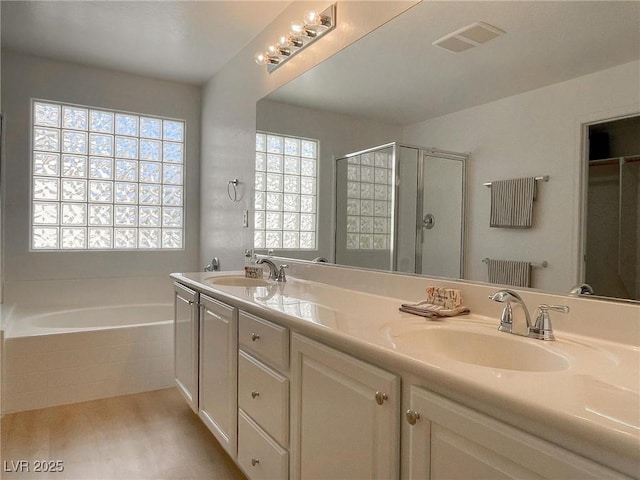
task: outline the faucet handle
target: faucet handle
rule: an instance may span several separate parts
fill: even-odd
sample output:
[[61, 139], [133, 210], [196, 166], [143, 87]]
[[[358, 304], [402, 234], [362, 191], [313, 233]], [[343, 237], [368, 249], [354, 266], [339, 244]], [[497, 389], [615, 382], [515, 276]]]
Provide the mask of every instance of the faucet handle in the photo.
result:
[[286, 282], [286, 276], [285, 269], [289, 268], [289, 265], [285, 264], [281, 264], [283, 265], [280, 265], [278, 274], [277, 279], [278, 282]]
[[555, 311], [563, 313], [569, 313], [569, 307], [565, 305], [552, 305], [542, 304], [538, 306], [536, 313], [536, 317], [534, 325], [530, 331], [530, 336], [537, 339], [546, 340], [555, 340], [552, 327], [549, 311]]

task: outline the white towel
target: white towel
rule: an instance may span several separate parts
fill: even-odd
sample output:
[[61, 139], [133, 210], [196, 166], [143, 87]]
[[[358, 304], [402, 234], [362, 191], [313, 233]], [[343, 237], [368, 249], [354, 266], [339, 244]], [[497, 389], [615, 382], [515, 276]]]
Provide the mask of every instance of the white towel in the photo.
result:
[[491, 182], [491, 204], [490, 227], [515, 228], [530, 228], [532, 225], [533, 209], [533, 202], [535, 198], [536, 188], [536, 182], [534, 177], [495, 181]]
[[531, 269], [530, 262], [507, 260], [498, 260], [488, 259], [488, 279], [490, 283], [502, 284], [519, 287], [530, 287]]

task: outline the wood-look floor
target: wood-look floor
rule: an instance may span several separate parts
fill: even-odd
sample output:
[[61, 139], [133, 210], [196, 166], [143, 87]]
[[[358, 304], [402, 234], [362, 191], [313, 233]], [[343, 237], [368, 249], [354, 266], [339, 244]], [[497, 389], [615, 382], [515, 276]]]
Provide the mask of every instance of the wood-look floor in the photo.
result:
[[[25, 479], [52, 478], [61, 480], [80, 479], [86, 480], [99, 479], [183, 479], [232, 480], [245, 478], [204, 425], [189, 408], [175, 388], [5, 415], [2, 420], [0, 452], [0, 478], [5, 479]], [[33, 472], [36, 460], [62, 461], [65, 469], [60, 473], [38, 474]], [[18, 473], [13, 471], [20, 460], [28, 461], [31, 472]]]

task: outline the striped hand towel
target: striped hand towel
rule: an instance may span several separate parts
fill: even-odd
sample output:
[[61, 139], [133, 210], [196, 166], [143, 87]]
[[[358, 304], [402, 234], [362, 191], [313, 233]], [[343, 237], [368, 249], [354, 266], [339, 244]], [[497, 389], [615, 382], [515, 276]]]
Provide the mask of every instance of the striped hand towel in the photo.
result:
[[490, 283], [494, 283], [519, 287], [530, 287], [531, 269], [530, 262], [507, 260], [500, 260], [488, 259], [488, 279]]
[[533, 202], [535, 198], [536, 188], [536, 182], [534, 177], [497, 181], [491, 182], [491, 204], [490, 227], [515, 228], [530, 228], [532, 225], [533, 209]]

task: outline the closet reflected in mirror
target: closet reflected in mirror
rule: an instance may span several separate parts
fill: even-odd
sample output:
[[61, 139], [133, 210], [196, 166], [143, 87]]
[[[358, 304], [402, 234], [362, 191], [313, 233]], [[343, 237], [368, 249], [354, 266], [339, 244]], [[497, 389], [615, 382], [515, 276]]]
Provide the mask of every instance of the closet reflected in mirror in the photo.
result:
[[634, 116], [588, 126], [588, 164], [586, 233], [585, 280], [597, 294], [612, 297], [640, 300], [640, 116]]

